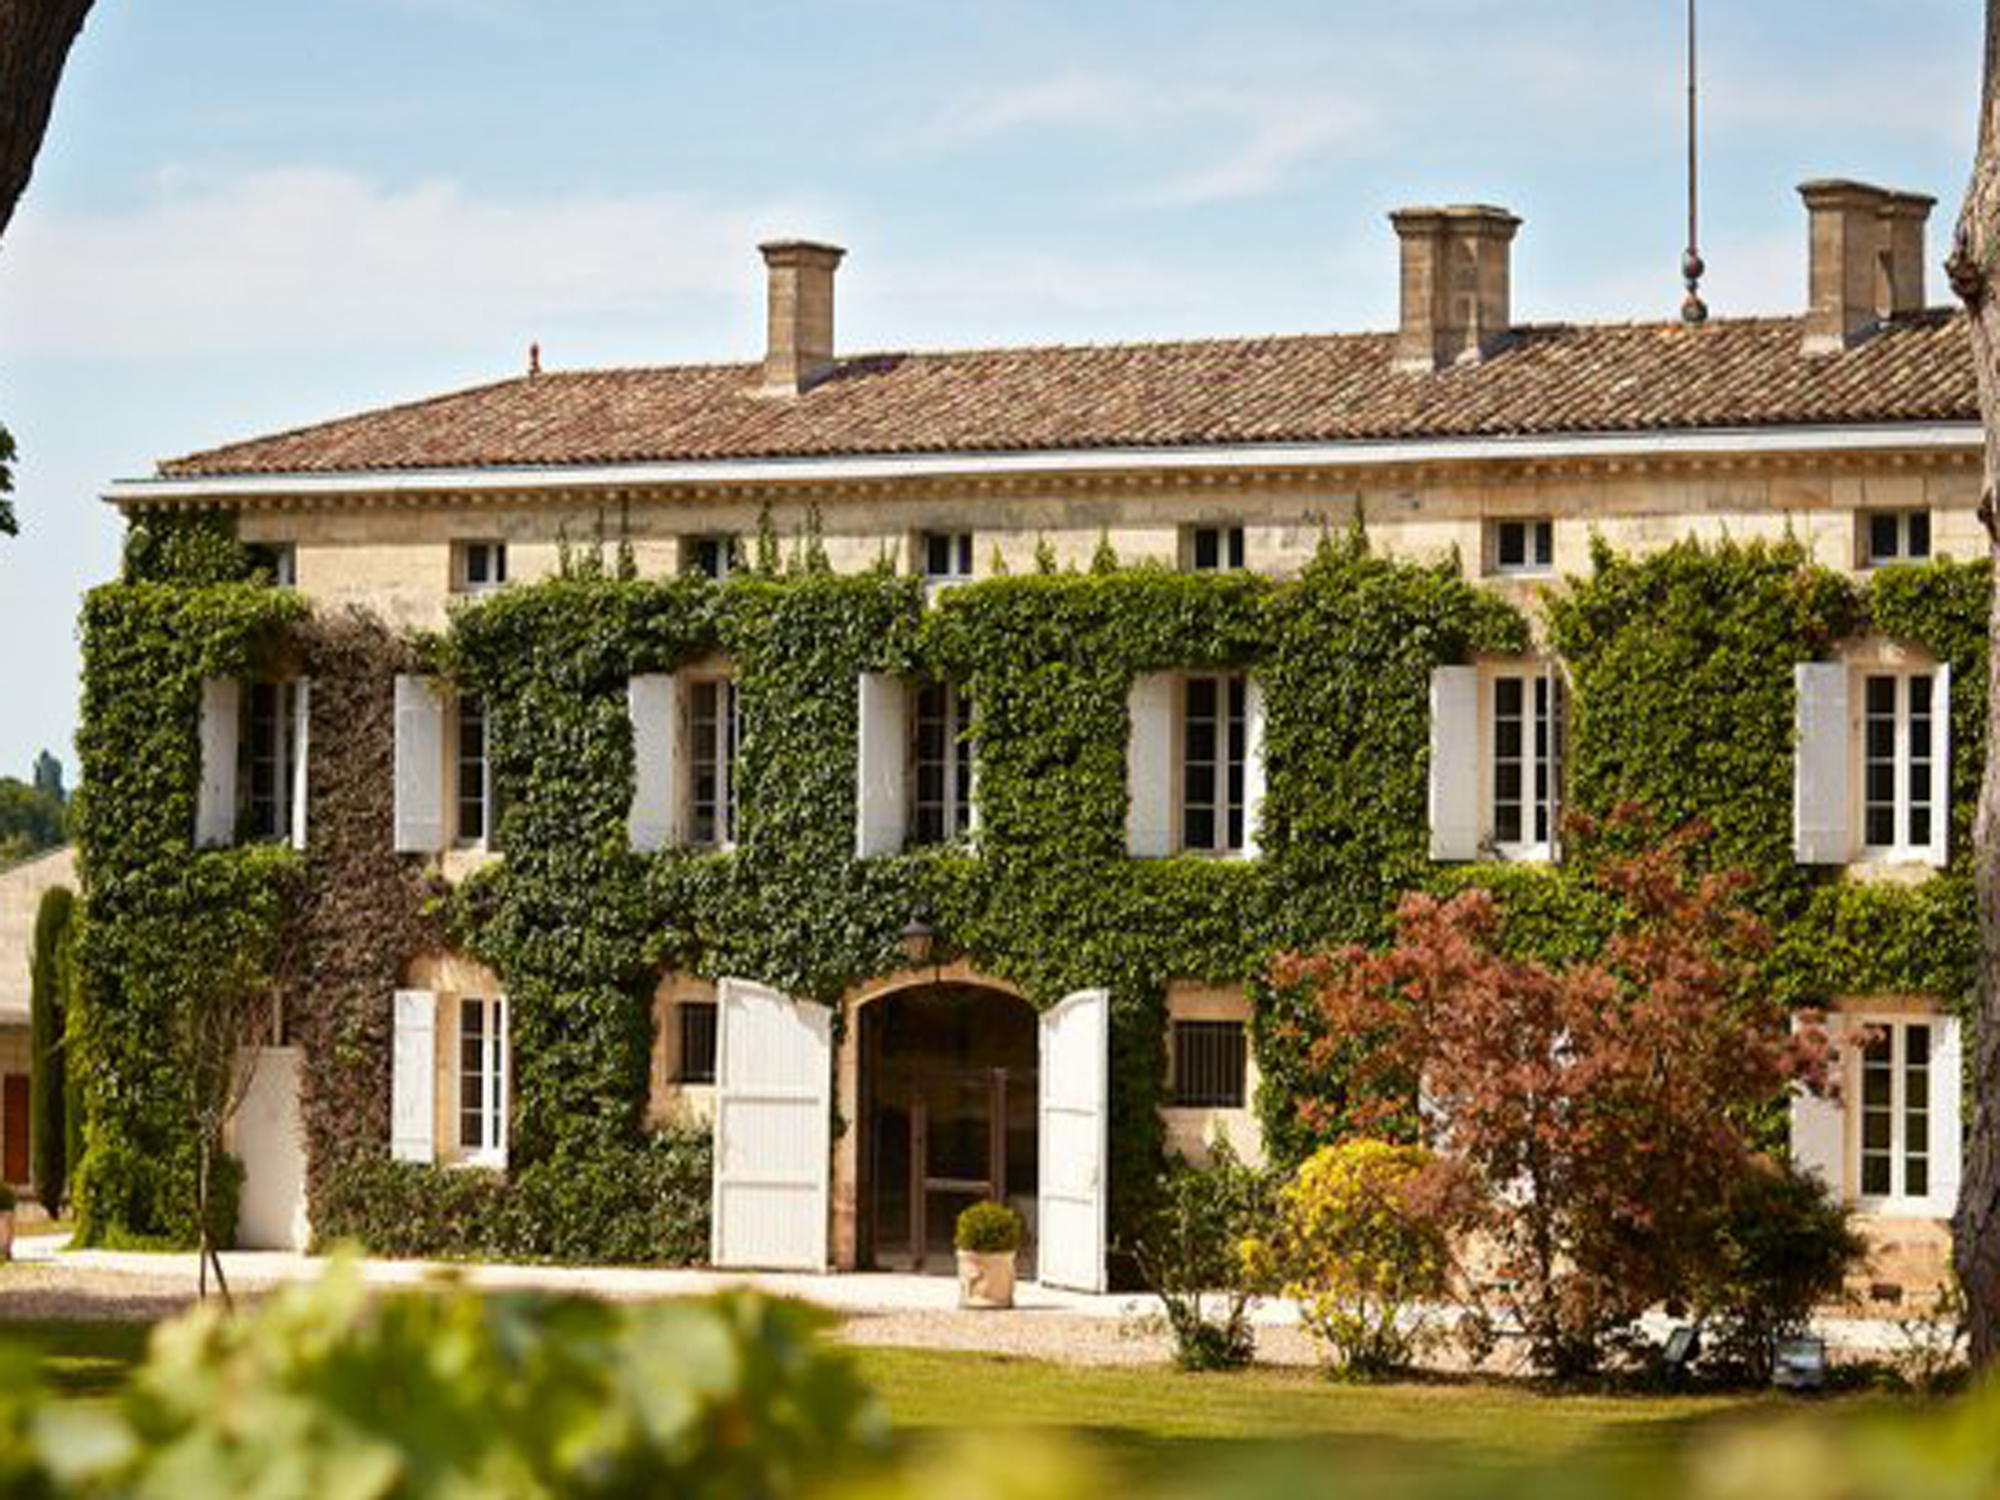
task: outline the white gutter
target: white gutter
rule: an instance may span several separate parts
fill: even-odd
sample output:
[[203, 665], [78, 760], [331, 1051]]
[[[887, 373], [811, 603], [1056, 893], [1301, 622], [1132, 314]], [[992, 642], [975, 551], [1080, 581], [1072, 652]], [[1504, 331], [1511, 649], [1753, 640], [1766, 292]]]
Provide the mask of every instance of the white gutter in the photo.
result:
[[295, 498], [691, 485], [874, 482], [914, 479], [1400, 466], [1550, 460], [1634, 460], [1681, 457], [1976, 450], [1985, 440], [1981, 423], [1968, 421], [1815, 427], [1772, 427], [1564, 436], [1028, 451], [650, 462], [590, 465], [533, 465], [316, 473], [284, 473], [117, 480], [100, 497], [118, 505], [260, 497]]

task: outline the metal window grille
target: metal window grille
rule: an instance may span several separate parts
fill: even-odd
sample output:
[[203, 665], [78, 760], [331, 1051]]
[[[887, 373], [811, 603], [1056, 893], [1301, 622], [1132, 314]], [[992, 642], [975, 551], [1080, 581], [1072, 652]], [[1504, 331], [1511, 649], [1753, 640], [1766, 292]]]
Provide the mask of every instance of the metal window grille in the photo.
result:
[[1239, 1108], [1245, 1105], [1247, 1089], [1247, 1039], [1245, 1027], [1238, 1021], [1175, 1021], [1172, 1034], [1174, 1103], [1183, 1107]]

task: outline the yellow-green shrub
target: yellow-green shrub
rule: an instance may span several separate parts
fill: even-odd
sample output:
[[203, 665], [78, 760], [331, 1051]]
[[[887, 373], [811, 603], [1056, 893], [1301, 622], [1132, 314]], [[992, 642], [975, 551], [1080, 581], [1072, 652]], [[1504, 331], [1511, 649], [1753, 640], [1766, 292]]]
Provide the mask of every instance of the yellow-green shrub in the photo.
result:
[[1322, 1148], [1308, 1159], [1280, 1193], [1278, 1230], [1274, 1242], [1245, 1245], [1247, 1258], [1265, 1261], [1298, 1307], [1304, 1327], [1322, 1345], [1333, 1367], [1348, 1375], [1373, 1377], [1405, 1368], [1438, 1333], [1434, 1315], [1424, 1306], [1446, 1293], [1450, 1262], [1449, 1225], [1432, 1188], [1441, 1169], [1435, 1157], [1423, 1148], [1362, 1139]]

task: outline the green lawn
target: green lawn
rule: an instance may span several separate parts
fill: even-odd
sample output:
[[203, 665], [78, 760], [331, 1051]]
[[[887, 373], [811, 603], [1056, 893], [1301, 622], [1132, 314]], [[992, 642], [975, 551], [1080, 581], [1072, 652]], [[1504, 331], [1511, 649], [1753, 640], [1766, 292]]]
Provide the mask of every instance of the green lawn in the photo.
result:
[[1162, 1368], [1084, 1369], [974, 1355], [870, 1348], [857, 1351], [863, 1371], [884, 1397], [899, 1428], [921, 1434], [1024, 1426], [1079, 1441], [1135, 1488], [1199, 1483], [1210, 1474], [1232, 1478], [1273, 1468], [1287, 1475], [1337, 1473], [1390, 1481], [1448, 1475], [1469, 1480], [1531, 1470], [1583, 1470], [1615, 1485], [1617, 1475], [1637, 1477], [1702, 1433], [1785, 1404], [1763, 1397], [1622, 1397], [1548, 1394], [1522, 1385], [1471, 1382], [1347, 1387], [1303, 1371], [1257, 1370], [1227, 1375], [1187, 1375]]
[[139, 1322], [104, 1320], [0, 1320], [0, 1341], [11, 1347], [28, 1346], [38, 1352], [42, 1367], [55, 1388], [76, 1395], [102, 1394], [115, 1389], [142, 1356], [151, 1325]]
[[[1074, 1444], [1107, 1468], [1119, 1491], [1165, 1494], [1221, 1478], [1229, 1494], [1293, 1494], [1298, 1476], [1342, 1476], [1342, 1493], [1372, 1493], [1371, 1478], [1394, 1490], [1412, 1480], [1494, 1485], [1472, 1493], [1511, 1492], [1510, 1476], [1543, 1497], [1550, 1472], [1571, 1473], [1587, 1493], [1645, 1493], [1660, 1460], [1719, 1427], [1789, 1404], [1769, 1398], [1556, 1396], [1519, 1384], [1469, 1382], [1345, 1387], [1301, 1371], [1259, 1369], [1230, 1375], [1185, 1375], [1161, 1367], [1089, 1369], [971, 1354], [865, 1348], [854, 1351], [863, 1375], [880, 1392], [897, 1427], [916, 1445], [962, 1434], [1023, 1431]], [[84, 1397], [112, 1391], [142, 1354], [149, 1326], [125, 1321], [0, 1321], [0, 1343], [32, 1346], [58, 1389]], [[1271, 1475], [1268, 1491], [1254, 1481]]]

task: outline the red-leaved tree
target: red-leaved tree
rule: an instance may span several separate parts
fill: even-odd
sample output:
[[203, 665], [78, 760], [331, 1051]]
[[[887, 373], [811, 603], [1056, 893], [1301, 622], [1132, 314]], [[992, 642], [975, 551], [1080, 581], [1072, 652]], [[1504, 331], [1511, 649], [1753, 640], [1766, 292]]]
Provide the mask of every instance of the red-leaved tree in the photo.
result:
[[[1687, 1295], [1714, 1251], [1719, 1214], [1755, 1161], [1755, 1117], [1796, 1082], [1818, 1091], [1827, 1087], [1830, 1057], [1824, 1033], [1810, 1025], [1795, 1032], [1755, 993], [1754, 976], [1766, 933], [1742, 901], [1749, 877], [1739, 872], [1695, 873], [1686, 855], [1702, 831], [1692, 829], [1592, 863], [1593, 879], [1618, 900], [1625, 916], [1598, 957], [1557, 967], [1504, 953], [1502, 915], [1490, 891], [1472, 889], [1447, 899], [1413, 893], [1402, 899], [1393, 947], [1281, 960], [1275, 978], [1314, 991], [1327, 1031], [1314, 1045], [1314, 1062], [1345, 1077], [1347, 1130], [1360, 1134], [1406, 1133], [1414, 1110], [1426, 1140], [1476, 1188], [1482, 1275], [1523, 1327], [1538, 1366], [1568, 1377], [1596, 1368], [1610, 1340], [1650, 1306]], [[1625, 845], [1645, 829], [1643, 816], [1628, 808], [1613, 817]], [[1609, 831], [1572, 819], [1579, 844]]]

